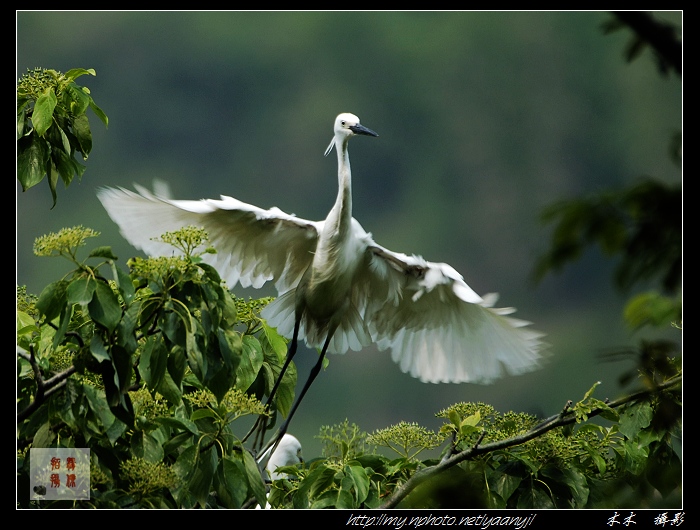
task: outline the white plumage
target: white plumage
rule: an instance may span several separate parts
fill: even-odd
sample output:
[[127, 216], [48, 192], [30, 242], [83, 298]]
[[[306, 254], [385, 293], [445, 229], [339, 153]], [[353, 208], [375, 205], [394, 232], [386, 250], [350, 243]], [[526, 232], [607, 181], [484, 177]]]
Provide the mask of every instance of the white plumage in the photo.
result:
[[217, 254], [206, 254], [203, 259], [216, 268], [232, 289], [235, 285], [259, 287], [271, 280], [280, 295], [263, 310], [263, 317], [285, 337], [293, 337], [295, 322], [299, 319], [299, 334], [310, 347], [321, 348], [330, 334], [327, 351], [340, 354], [376, 343], [380, 349], [391, 349], [391, 356], [401, 369], [424, 382], [489, 382], [508, 373], [519, 374], [538, 367], [542, 358], [542, 334], [525, 327], [530, 323], [508, 316], [514, 309], [493, 308], [496, 296], [479, 297], [464, 281], [463, 277], [449, 265], [391, 251], [377, 244], [352, 216], [350, 167], [347, 147], [349, 138], [357, 134], [378, 136], [360, 124], [356, 115], [344, 113], [335, 118], [334, 137], [326, 153], [337, 148], [339, 189], [335, 204], [324, 221], [309, 221], [283, 212], [277, 208], [262, 209], [225, 195], [217, 200], [173, 200], [137, 187], [138, 193], [122, 189], [100, 189], [98, 197], [129, 243], [151, 255], [169, 255], [174, 248], [152, 239], [191, 224], [205, 229]]
[[[265, 466], [271, 481], [287, 478], [286, 474], [276, 472], [278, 468], [286, 466], [292, 466], [303, 462], [302, 452], [302, 448], [298, 439], [292, 435], [288, 434], [284, 434], [279, 443], [272, 453]], [[259, 460], [264, 462], [266, 456], [269, 452], [269, 449]]]
[[[272, 445], [256, 459], [258, 465], [265, 467], [269, 480], [273, 481], [288, 478], [286, 474], [276, 472], [280, 467], [297, 465], [303, 461], [301, 444], [297, 438], [289, 434], [284, 434], [280, 440], [276, 447]], [[266, 502], [265, 509], [271, 509], [269, 502]], [[256, 505], [256, 509], [261, 509], [261, 505]], [[267, 496], [269, 499], [269, 492]]]

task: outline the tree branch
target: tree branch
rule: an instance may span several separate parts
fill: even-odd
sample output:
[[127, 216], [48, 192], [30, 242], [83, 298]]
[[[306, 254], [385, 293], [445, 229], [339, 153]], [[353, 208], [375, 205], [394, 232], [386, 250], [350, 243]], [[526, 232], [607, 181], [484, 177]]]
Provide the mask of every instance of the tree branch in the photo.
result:
[[[511, 438], [482, 445], [479, 444], [483, 438], [483, 433], [474, 446], [441, 460], [437, 465], [419, 470], [406, 482], [396, 489], [392, 495], [379, 507], [383, 509], [394, 508], [412, 491], [419, 485], [442, 472], [462, 462], [493, 451], [519, 445], [538, 437], [555, 428], [575, 423], [576, 419], [570, 407], [573, 402], [569, 401], [561, 412], [545, 420], [527, 432]], [[682, 375], [680, 374], [671, 378], [652, 389], [640, 391], [607, 404], [610, 408], [615, 408], [636, 400], [661, 392], [682, 382]], [[589, 419], [603, 413], [603, 408], [593, 409], [588, 415]]]
[[24, 410], [17, 412], [17, 423], [19, 423], [27, 418], [45, 402], [47, 398], [65, 386], [68, 378], [77, 371], [74, 365], [48, 379], [44, 380], [41, 370], [35, 358], [33, 348], [31, 348], [29, 353], [25, 350], [18, 347], [17, 354], [29, 362], [34, 373], [37, 386], [37, 392], [32, 402]]

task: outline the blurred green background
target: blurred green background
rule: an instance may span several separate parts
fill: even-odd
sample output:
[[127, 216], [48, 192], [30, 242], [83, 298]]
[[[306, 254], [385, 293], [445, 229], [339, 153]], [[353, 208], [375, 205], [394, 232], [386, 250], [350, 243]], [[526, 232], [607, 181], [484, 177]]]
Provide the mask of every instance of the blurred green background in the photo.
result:
[[[274, 206], [308, 219], [323, 219], [334, 201], [337, 188], [336, 157], [323, 158], [337, 113], [352, 112], [381, 136], [355, 140], [351, 145], [355, 218], [386, 248], [452, 264], [478, 293], [500, 292], [500, 305], [517, 307], [517, 315], [546, 333], [552, 356], [544, 369], [487, 386], [424, 384], [401, 372], [386, 353], [371, 348], [330, 358], [330, 365], [312, 385], [289, 430], [301, 440], [307, 460], [319, 455], [318, 427], [349, 421], [369, 432], [403, 421], [439, 428], [435, 413], [458, 401], [484, 401], [504, 412], [510, 410], [547, 416], [558, 412], [568, 399], [579, 400], [595, 381], [603, 381], [595, 396], [614, 398], [623, 392], [616, 377], [634, 366], [631, 362], [604, 362], [600, 355], [618, 347], [635, 344], [641, 336], [625, 328], [621, 313], [628, 295], [617, 292], [610, 277], [615, 263], [593, 248], [578, 262], [535, 286], [530, 279], [535, 260], [548, 246], [550, 230], [537, 220], [542, 208], [554, 202], [629, 185], [644, 175], [675, 183], [682, 177], [667, 155], [671, 134], [682, 127], [682, 83], [676, 76], [661, 77], [649, 50], [631, 64], [624, 61], [624, 50], [632, 34], [628, 29], [605, 35], [600, 27], [613, 16], [604, 12], [17, 12], [17, 77], [35, 66], [55, 69], [94, 68], [98, 76], [79, 79], [110, 119], [108, 130], [88, 111], [95, 141], [82, 182], [59, 188], [55, 209], [46, 182], [23, 193], [17, 183], [17, 283], [35, 294], [70, 269], [67, 262], [33, 256], [34, 238], [78, 223], [103, 233], [89, 245], [112, 245], [122, 264], [137, 252], [124, 241], [94, 195], [99, 186], [151, 185], [154, 178], [167, 181], [175, 198], [214, 198], [223, 193], [265, 208]], [[305, 349], [296, 357], [301, 379], [305, 379], [316, 355]], [[243, 297], [274, 294], [272, 290], [235, 290]], [[680, 25], [682, 12], [656, 14]]]

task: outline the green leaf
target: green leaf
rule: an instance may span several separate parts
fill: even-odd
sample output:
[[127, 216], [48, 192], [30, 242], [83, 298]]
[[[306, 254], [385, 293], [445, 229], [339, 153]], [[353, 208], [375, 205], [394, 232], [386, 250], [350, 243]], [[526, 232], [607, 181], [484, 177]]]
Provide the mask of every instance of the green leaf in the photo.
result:
[[67, 296], [66, 292], [69, 285], [67, 281], [62, 280], [52, 283], [43, 289], [36, 303], [36, 308], [50, 321], [54, 319], [61, 314], [67, 302]]
[[100, 421], [105, 430], [108, 428], [115, 422], [116, 418], [110, 409], [103, 392], [88, 384], [82, 385], [82, 390], [92, 411]]
[[154, 422], [168, 427], [177, 430], [186, 431], [192, 434], [199, 435], [199, 430], [195, 423], [189, 420], [185, 419], [181, 419], [175, 418], [168, 416], [155, 417]]
[[263, 363], [264, 357], [261, 345], [256, 337], [249, 335], [244, 335], [242, 339], [242, 347], [239, 366], [237, 370], [235, 386], [242, 391], [246, 391], [255, 380]]
[[147, 384], [149, 389], [154, 390], [159, 387], [166, 372], [168, 357], [168, 352], [160, 337], [149, 336], [140, 356], [138, 368], [139, 373]]
[[[117, 284], [118, 290], [128, 307], [131, 303], [135, 294], [135, 289], [131, 277], [113, 262], [111, 262], [110, 265], [112, 269], [113, 276]], [[102, 248], [111, 248], [109, 247], [99, 247]]]
[[635, 439], [641, 430], [649, 426], [653, 416], [653, 412], [650, 404], [646, 402], [641, 403], [633, 406], [627, 407], [621, 416], [619, 424], [619, 432], [631, 440]]
[[81, 178], [86, 169], [86, 167], [79, 163], [70, 155], [61, 150], [53, 150], [52, 152], [51, 159], [55, 166], [63, 182], [67, 187], [72, 181], [74, 176]]
[[599, 416], [609, 421], [615, 422], [619, 421], [619, 415], [617, 411], [604, 402], [598, 402], [598, 408], [600, 412]]
[[60, 316], [59, 323], [58, 327], [55, 332], [52, 343], [52, 347], [56, 350], [63, 341], [68, 330], [71, 320], [73, 314], [73, 310], [74, 306], [71, 304], [66, 304]]
[[587, 502], [590, 490], [585, 476], [575, 468], [561, 468], [553, 466], [546, 466], [541, 471], [543, 476], [549, 477], [559, 483], [565, 484], [571, 492], [575, 507], [578, 508], [584, 508]]
[[463, 438], [467, 438], [473, 434], [477, 433], [482, 431], [477, 427], [468, 424], [464, 424], [460, 429], [460, 436]]
[[479, 424], [481, 420], [481, 416], [479, 411], [476, 411], [475, 413], [469, 416], [462, 421], [462, 426], [470, 426], [474, 427]]
[[212, 448], [203, 452], [200, 452], [199, 457], [195, 465], [195, 471], [190, 480], [188, 486], [189, 491], [196, 498], [198, 503], [202, 508], [206, 507], [207, 500], [212, 490], [213, 479], [218, 463], [217, 453]]
[[89, 257], [99, 257], [104, 258], [110, 260], [117, 260], [118, 258], [113, 252], [110, 246], [102, 246], [92, 249], [89, 254]]
[[91, 97], [90, 102], [90, 107], [98, 118], [104, 123], [105, 127], [108, 127], [108, 118], [106, 115], [99, 106], [95, 103], [93, 99]]
[[220, 402], [231, 388], [233, 388], [236, 380], [236, 372], [232, 369], [224, 365], [217, 368], [210, 362], [209, 367], [210, 376], [206, 384], [207, 388], [213, 393], [217, 401]]
[[32, 442], [32, 447], [37, 448], [47, 448], [51, 446], [56, 436], [52, 431], [50, 423], [46, 422], [39, 427], [34, 436]]
[[65, 92], [70, 99], [70, 112], [75, 116], [74, 123], [79, 118], [86, 118], [84, 114], [90, 103], [91, 97], [83, 91], [82, 87], [74, 83], [70, 83], [65, 87]]
[[200, 382], [205, 383], [207, 382], [208, 370], [208, 364], [206, 358], [202, 353], [197, 342], [195, 334], [188, 330], [186, 334], [186, 348], [188, 363], [188, 365], [194, 374]]
[[599, 449], [591, 447], [587, 442], [581, 442], [582, 447], [586, 450], [589, 456], [595, 465], [597, 469], [599, 474], [604, 474], [607, 468], [607, 464], [604, 458], [600, 455]]
[[[490, 490], [494, 491], [506, 502], [517, 489], [523, 479], [523, 477], [496, 469], [487, 473], [486, 478]], [[512, 472], [516, 470], [512, 465], [511, 467]]]
[[64, 74], [66, 78], [73, 80], [73, 81], [79, 77], [83, 75], [89, 75], [96, 76], [96, 71], [93, 69], [74, 68], [69, 70]]
[[218, 272], [215, 268], [208, 264], [204, 263], [198, 263], [198, 267], [203, 271], [205, 275], [213, 284], [218, 286], [221, 282], [220, 276]]
[[[60, 148], [57, 144], [52, 146], [52, 150], [57, 150], [62, 148], [63, 152], [67, 155], [70, 156], [72, 152], [71, 144], [69, 138], [61, 127], [56, 123], [52, 131], [57, 131], [60, 139]], [[52, 143], [53, 138], [50, 138], [50, 143]]]
[[218, 500], [224, 508], [240, 508], [246, 500], [248, 495], [247, 482], [244, 468], [239, 462], [225, 455], [219, 462], [215, 476], [214, 485]]
[[40, 182], [46, 174], [46, 167], [50, 157], [50, 151], [46, 141], [41, 138], [34, 132], [20, 139], [17, 144], [18, 148], [17, 165], [17, 177], [22, 187], [23, 191], [26, 191]]
[[22, 311], [17, 311], [16, 316], [16, 327], [18, 336], [35, 332], [40, 332], [33, 317]]
[[217, 331], [217, 336], [222, 359], [225, 365], [235, 371], [237, 368], [242, 354], [243, 342], [241, 334], [229, 329], [223, 329], [219, 328]]
[[284, 337], [278, 334], [276, 328], [269, 327], [265, 321], [262, 322], [261, 345], [265, 348], [275, 352], [280, 363], [284, 362], [287, 352], [287, 343]]
[[182, 504], [189, 494], [189, 483], [196, 471], [195, 467], [199, 452], [199, 446], [195, 445], [191, 445], [183, 450], [179, 455], [175, 463], [173, 464], [172, 469], [179, 478], [180, 486], [173, 491], [173, 494], [179, 504]]
[[53, 87], [47, 87], [43, 93], [37, 98], [32, 115], [32, 121], [35, 129], [39, 136], [43, 136], [52, 124], [53, 122], [53, 115], [57, 102], [57, 98], [55, 93]]
[[18, 141], [24, 134], [26, 122], [26, 104], [27, 100], [25, 98], [25, 105], [21, 105], [18, 109], [17, 118], [17, 135], [16, 137]]
[[99, 362], [107, 361], [111, 363], [111, 358], [108, 351], [105, 346], [99, 334], [93, 334], [90, 344], [90, 352], [93, 357]]
[[218, 418], [217, 414], [209, 408], [201, 408], [192, 412], [190, 419], [191, 421], [195, 421], [202, 418]]
[[548, 493], [540, 486], [538, 482], [533, 482], [533, 486], [524, 489], [524, 491], [518, 496], [517, 507], [519, 509], [552, 509], [556, 507]]
[[243, 455], [244, 465], [250, 488], [257, 501], [261, 506], [265, 506], [266, 502], [266, 489], [259, 469], [253, 457], [249, 452], [244, 450], [242, 453]]
[[83, 155], [83, 159], [87, 159], [92, 149], [93, 144], [91, 131], [88, 118], [85, 114], [75, 117], [73, 124], [73, 131], [79, 143], [80, 149]]
[[646, 325], [661, 326], [665, 326], [677, 320], [680, 321], [682, 314], [682, 309], [680, 301], [664, 296], [656, 292], [646, 292], [633, 297], [626, 305], [624, 311], [624, 317], [628, 325], [633, 329], [638, 329]]
[[182, 400], [182, 391], [180, 385], [174, 381], [170, 373], [166, 372], [158, 385], [157, 385], [155, 390], [161, 394], [170, 403], [176, 406], [181, 404]]
[[117, 343], [111, 346], [111, 353], [112, 361], [115, 371], [116, 377], [115, 382], [122, 393], [127, 391], [131, 383], [132, 375], [132, 357], [129, 351]]
[[131, 446], [131, 451], [135, 457], [142, 458], [147, 461], [156, 463], [162, 461], [164, 457], [164, 451], [161, 443], [148, 433], [143, 431], [137, 430], [132, 437]]
[[336, 470], [324, 464], [320, 464], [304, 478], [299, 487], [298, 494], [303, 497], [310, 495], [312, 498], [318, 495], [318, 493], [323, 491], [332, 485], [336, 472]]
[[116, 418], [112, 425], [107, 428], [105, 432], [107, 438], [113, 447], [117, 442], [124, 434], [127, 430], [127, 425], [122, 421], [118, 418]]
[[122, 309], [116, 296], [109, 285], [103, 282], [96, 282], [95, 293], [90, 303], [88, 304], [88, 308], [91, 318], [111, 332], [115, 329], [122, 317]]
[[448, 417], [451, 422], [455, 427], [458, 431], [459, 430], [461, 423], [461, 418], [459, 414], [456, 410], [452, 409], [451, 408], [448, 412]]
[[55, 206], [57, 197], [57, 192], [56, 188], [59, 176], [59, 174], [50, 156], [47, 163], [47, 167], [46, 171], [48, 176], [48, 182], [52, 196], [53, 201], [52, 208]]
[[187, 363], [185, 353], [182, 347], [178, 346], [174, 346], [169, 352], [167, 366], [167, 372], [171, 377], [174, 384], [178, 387], [181, 385]]
[[182, 348], [186, 346], [186, 327], [178, 313], [172, 311], [167, 313], [166, 313], [164, 317], [159, 319], [160, 329], [171, 342], [181, 347]]
[[351, 463], [345, 466], [344, 471], [347, 477], [351, 479], [354, 488], [357, 506], [365, 501], [369, 492], [370, 482], [370, 478], [367, 474], [365, 468], [355, 463]]
[[585, 394], [582, 400], [580, 401], [582, 402], [591, 397], [597, 386], [598, 386], [602, 383], [601, 381], [597, 381]]
[[[335, 500], [335, 504], [336, 508], [341, 509], [349, 509], [357, 507], [354, 501], [352, 493], [350, 489], [352, 481], [348, 480], [344, 480], [341, 482], [341, 486], [337, 493], [337, 496]], [[318, 508], [315, 503], [313, 508]]]
[[623, 443], [624, 453], [623, 460], [626, 470], [635, 475], [640, 475], [646, 468], [648, 456], [648, 447], [639, 445], [636, 440], [628, 440]]
[[66, 292], [68, 303], [87, 305], [92, 299], [96, 289], [97, 283], [93, 276], [85, 275], [73, 279], [68, 286]]

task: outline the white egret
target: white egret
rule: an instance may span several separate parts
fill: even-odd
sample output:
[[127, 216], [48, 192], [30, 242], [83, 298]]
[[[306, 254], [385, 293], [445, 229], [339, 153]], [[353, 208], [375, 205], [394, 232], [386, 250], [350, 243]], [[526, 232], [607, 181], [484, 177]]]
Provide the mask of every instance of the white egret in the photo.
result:
[[[292, 435], [288, 434], [284, 434], [281, 438], [277, 446], [273, 452], [273, 446], [269, 446], [256, 460], [259, 466], [264, 467], [268, 476], [267, 478], [271, 481], [287, 478], [288, 474], [276, 472], [280, 467], [296, 465], [303, 462], [302, 447], [298, 439]], [[269, 501], [264, 509], [270, 509]], [[256, 509], [260, 509], [260, 505], [256, 505]]]
[[272, 452], [272, 447], [268, 448], [257, 460], [259, 464], [263, 464], [271, 481], [278, 480], [283, 478], [287, 478], [287, 474], [278, 473], [277, 469], [284, 466], [291, 466], [303, 462], [302, 447], [298, 439], [292, 435], [286, 433], [281, 438], [276, 448]]
[[361, 124], [358, 117], [346, 112], [336, 117], [333, 138], [325, 153], [337, 148], [339, 190], [335, 203], [324, 221], [309, 221], [273, 208], [265, 210], [224, 195], [220, 199], [176, 200], [157, 196], [138, 186], [139, 194], [123, 189], [100, 189], [98, 197], [129, 243], [151, 255], [170, 254], [173, 248], [153, 238], [190, 224], [206, 229], [217, 252], [204, 257], [232, 287], [238, 283], [258, 288], [272, 280], [280, 296], [263, 309], [262, 316], [291, 342], [284, 370], [295, 354], [299, 337], [311, 348], [320, 348], [320, 355], [287, 418], [270, 445], [280, 440], [303, 396], [319, 372], [326, 352], [345, 353], [348, 349], [359, 350], [375, 342], [380, 350], [391, 349], [391, 356], [401, 369], [424, 382], [472, 382], [487, 383], [506, 374], [520, 374], [540, 366], [542, 357], [542, 334], [525, 327], [530, 323], [508, 316], [514, 309], [493, 307], [496, 295], [478, 296], [465, 282], [462, 276], [448, 264], [425, 261], [422, 257], [395, 252], [378, 245], [352, 216], [351, 172], [348, 151], [348, 140], [355, 135], [379, 136]]

